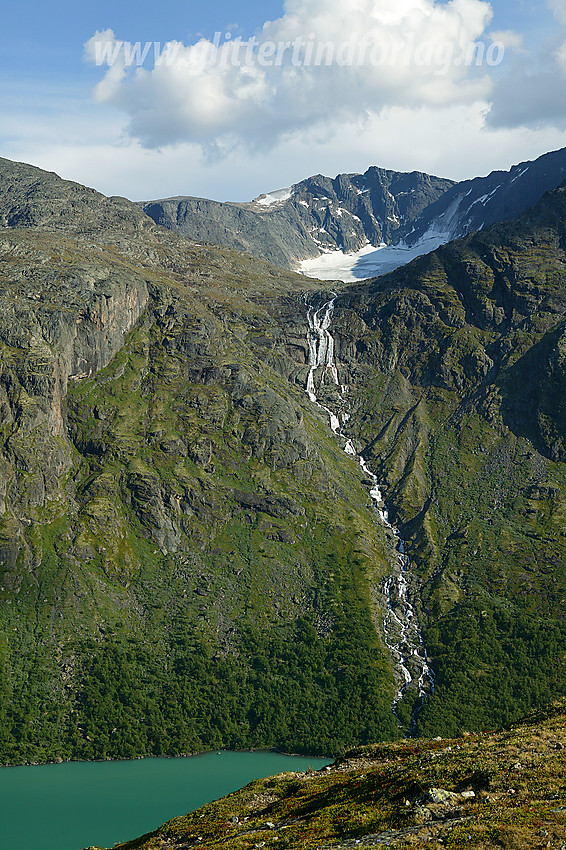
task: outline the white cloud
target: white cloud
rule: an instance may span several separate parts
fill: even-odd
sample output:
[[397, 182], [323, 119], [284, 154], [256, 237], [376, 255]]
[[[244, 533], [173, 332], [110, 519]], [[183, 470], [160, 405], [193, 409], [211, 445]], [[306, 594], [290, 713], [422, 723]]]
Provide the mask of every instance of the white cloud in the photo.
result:
[[331, 136], [320, 127], [280, 140], [269, 150], [255, 152], [253, 156], [241, 146], [230, 151], [222, 160], [203, 162], [200, 145], [183, 143], [163, 151], [143, 148], [134, 140], [121, 136], [121, 117], [108, 107], [90, 105], [74, 98], [48, 99], [48, 93], [38, 85], [32, 96], [50, 106], [42, 115], [34, 105], [28, 114], [21, 106], [27, 97], [22, 89], [7, 114], [3, 114], [0, 155], [28, 162], [109, 194], [118, 194], [137, 200], [187, 194], [223, 200], [247, 201], [264, 192], [292, 184], [318, 172], [332, 177], [341, 172], [361, 172], [374, 165], [401, 171], [417, 170], [455, 179], [474, 177], [536, 157], [545, 152], [566, 145], [566, 133], [553, 129], [486, 129], [484, 115], [488, 105], [485, 101], [446, 108], [426, 107], [417, 108], [387, 107], [380, 114], [342, 124]]
[[[253, 43], [200, 41], [188, 46], [173, 41], [157, 51], [154, 45], [137, 45], [137, 58], [156, 59], [152, 68], [136, 67], [135, 46], [118, 41], [110, 29], [96, 34], [85, 44], [85, 58], [108, 67], [94, 94], [97, 101], [117, 107], [128, 116], [127, 133], [149, 149], [186, 142], [198, 143], [210, 154], [225, 154], [240, 142], [255, 150], [268, 149], [282, 139], [317, 125], [332, 133], [344, 122], [373, 117], [392, 105], [414, 108], [472, 103], [489, 95], [491, 84], [487, 66], [477, 67], [473, 45], [484, 36], [492, 15], [491, 5], [483, 0], [362, 0], [286, 0], [283, 17], [265, 24]], [[488, 37], [482, 51], [490, 48]]]
[[566, 0], [548, 0], [548, 4], [551, 10], [559, 22], [566, 26]]

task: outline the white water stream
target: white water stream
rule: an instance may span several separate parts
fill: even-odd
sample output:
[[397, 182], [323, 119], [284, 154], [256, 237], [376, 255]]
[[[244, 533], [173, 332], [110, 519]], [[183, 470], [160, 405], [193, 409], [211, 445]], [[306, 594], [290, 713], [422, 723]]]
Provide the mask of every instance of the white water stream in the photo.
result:
[[311, 401], [325, 411], [329, 417], [331, 430], [345, 441], [344, 452], [357, 460], [362, 470], [369, 480], [369, 493], [381, 522], [396, 539], [396, 569], [384, 582], [387, 610], [383, 625], [384, 639], [393, 659], [399, 687], [393, 703], [393, 712], [405, 693], [411, 686], [415, 686], [420, 699], [413, 711], [410, 732], [414, 728], [417, 716], [427, 696], [434, 691], [434, 674], [429, 664], [416, 612], [409, 598], [409, 585], [407, 573], [409, 562], [399, 530], [390, 522], [377, 477], [369, 468], [363, 457], [358, 454], [351, 440], [343, 436], [342, 430], [351, 416], [342, 409], [338, 412], [332, 411], [318, 400], [316, 382], [319, 390], [329, 376], [333, 384], [337, 385], [343, 408], [347, 386], [340, 384], [334, 352], [334, 340], [330, 329], [337, 293], [332, 293], [332, 298], [318, 306], [307, 303], [309, 370], [306, 389]]

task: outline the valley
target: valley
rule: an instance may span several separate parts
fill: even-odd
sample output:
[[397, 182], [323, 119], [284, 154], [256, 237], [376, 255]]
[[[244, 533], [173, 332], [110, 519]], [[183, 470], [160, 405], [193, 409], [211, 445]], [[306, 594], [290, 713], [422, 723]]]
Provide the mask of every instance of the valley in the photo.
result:
[[4, 67], [0, 176], [0, 850], [354, 850], [358, 847], [406, 850], [566, 850], [566, 110], [566, 0], [515, 4], [498, 0], [276, 0], [266, 3], [30, 3], [3, 9], [0, 60]]

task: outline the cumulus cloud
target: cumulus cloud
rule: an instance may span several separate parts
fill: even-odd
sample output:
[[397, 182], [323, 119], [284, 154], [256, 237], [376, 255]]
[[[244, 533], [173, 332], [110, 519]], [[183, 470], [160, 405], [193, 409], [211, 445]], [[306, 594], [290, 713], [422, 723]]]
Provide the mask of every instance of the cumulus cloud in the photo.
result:
[[488, 67], [501, 61], [503, 45], [483, 38], [492, 16], [491, 4], [481, 0], [313, 0], [286, 0], [282, 17], [263, 26], [260, 32], [246, 43], [224, 35], [187, 45], [177, 42], [142, 45], [119, 41], [111, 30], [96, 33], [85, 45], [85, 59], [107, 68], [93, 95], [99, 102], [117, 107], [128, 116], [127, 132], [149, 149], [185, 142], [197, 143], [210, 153], [224, 153], [243, 141], [249, 148], [269, 148], [293, 133], [317, 126], [331, 130], [346, 121], [368, 120], [393, 105], [415, 108], [470, 104], [489, 97], [492, 84]]
[[556, 25], [553, 32], [537, 50], [529, 52], [523, 50], [516, 53], [509, 61], [507, 75], [501, 79], [493, 91], [491, 107], [487, 120], [488, 126], [500, 128], [525, 127], [535, 128], [548, 127], [566, 129], [566, 100], [564, 93], [566, 82], [566, 0], [548, 0], [547, 5], [555, 17]]

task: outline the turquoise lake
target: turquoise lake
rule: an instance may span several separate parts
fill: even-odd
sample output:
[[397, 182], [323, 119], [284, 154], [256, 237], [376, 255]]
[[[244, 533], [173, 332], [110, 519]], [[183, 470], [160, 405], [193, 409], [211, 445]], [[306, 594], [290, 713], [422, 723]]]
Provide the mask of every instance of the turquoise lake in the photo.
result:
[[0, 768], [0, 850], [79, 850], [90, 845], [109, 847], [116, 843], [134, 838], [157, 827], [170, 818], [187, 812], [241, 787], [253, 779], [285, 771], [304, 771], [309, 766], [316, 770], [330, 762], [322, 759], [288, 756], [267, 752], [220, 752], [185, 758], [169, 759], [153, 758], [112, 762], [75, 762], [51, 765]]

